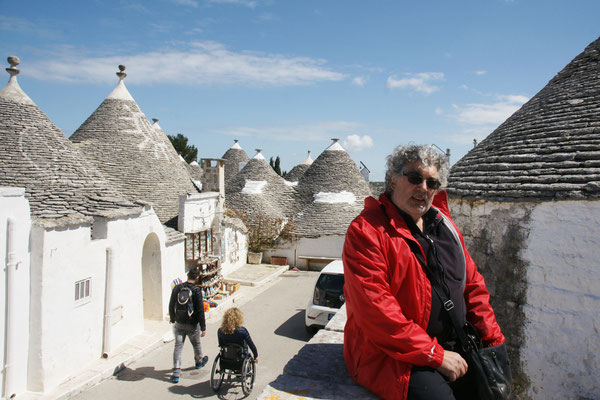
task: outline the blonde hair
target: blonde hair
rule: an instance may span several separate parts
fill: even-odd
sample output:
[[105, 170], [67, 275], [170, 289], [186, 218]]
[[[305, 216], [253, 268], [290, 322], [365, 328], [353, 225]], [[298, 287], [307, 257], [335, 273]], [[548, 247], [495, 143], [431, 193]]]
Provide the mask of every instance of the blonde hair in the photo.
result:
[[225, 334], [231, 334], [238, 328], [242, 327], [243, 321], [243, 314], [237, 307], [233, 307], [224, 312], [221, 327], [221, 331]]

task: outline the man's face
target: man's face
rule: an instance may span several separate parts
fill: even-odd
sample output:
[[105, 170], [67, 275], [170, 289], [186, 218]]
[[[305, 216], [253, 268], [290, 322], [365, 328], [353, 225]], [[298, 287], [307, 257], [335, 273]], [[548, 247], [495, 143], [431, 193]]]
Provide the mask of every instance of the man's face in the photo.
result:
[[[415, 162], [405, 166], [402, 173], [392, 178], [392, 202], [402, 210], [411, 216], [416, 223], [420, 220], [423, 215], [428, 211], [431, 206], [436, 190], [428, 187], [427, 180], [432, 179], [439, 180], [438, 170], [435, 166], [425, 167], [419, 162]], [[408, 179], [416, 181], [419, 175], [424, 179], [418, 184], [410, 183]]]

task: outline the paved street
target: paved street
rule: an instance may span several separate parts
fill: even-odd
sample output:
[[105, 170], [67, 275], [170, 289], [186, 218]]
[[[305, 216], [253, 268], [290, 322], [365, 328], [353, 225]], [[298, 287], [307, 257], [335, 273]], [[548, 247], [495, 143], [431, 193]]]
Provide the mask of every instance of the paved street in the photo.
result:
[[[284, 366], [311, 337], [304, 330], [304, 310], [311, 295], [318, 272], [299, 272], [287, 271], [274, 281], [267, 284], [253, 292], [251, 296], [239, 299], [236, 304], [245, 314], [245, 323], [259, 351], [259, 362], [257, 366], [257, 380], [254, 388], [248, 399], [255, 399], [262, 391], [267, 384], [281, 374]], [[172, 362], [173, 342], [166, 343], [130, 365], [119, 374], [72, 398], [79, 400], [122, 399], [179, 399], [183, 396], [213, 399], [238, 399], [244, 397], [240, 387], [236, 384], [224, 384], [217, 396], [210, 388], [210, 372], [214, 358], [218, 352], [216, 332], [220, 324], [220, 319], [208, 321], [207, 334], [202, 340], [204, 352], [210, 358], [207, 366], [199, 370], [193, 369], [193, 352], [190, 344], [186, 341], [183, 352], [183, 364], [184, 370], [179, 384], [172, 384], [169, 379], [171, 374]]]

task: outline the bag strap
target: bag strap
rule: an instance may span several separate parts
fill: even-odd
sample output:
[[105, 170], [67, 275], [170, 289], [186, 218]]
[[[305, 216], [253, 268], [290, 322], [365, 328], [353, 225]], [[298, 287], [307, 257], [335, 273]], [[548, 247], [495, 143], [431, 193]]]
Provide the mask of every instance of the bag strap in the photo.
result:
[[[453, 303], [451, 299], [446, 294], [440, 282], [437, 277], [429, 268], [424, 258], [419, 245], [411, 239], [405, 237], [405, 241], [409, 246], [411, 250], [418, 260], [431, 283], [432, 288], [441, 301], [444, 309], [448, 314], [457, 336], [459, 343], [464, 351], [467, 352], [474, 350], [469, 341], [460, 322]], [[379, 205], [386, 218], [390, 218], [383, 204]]]
[[406, 241], [420, 263], [431, 283], [432, 288], [441, 301], [444, 309], [450, 318], [459, 342], [464, 352], [468, 352], [474, 350], [469, 341], [460, 322], [453, 302], [446, 294], [438, 278], [428, 267], [423, 257], [419, 245], [410, 239], [406, 239]]

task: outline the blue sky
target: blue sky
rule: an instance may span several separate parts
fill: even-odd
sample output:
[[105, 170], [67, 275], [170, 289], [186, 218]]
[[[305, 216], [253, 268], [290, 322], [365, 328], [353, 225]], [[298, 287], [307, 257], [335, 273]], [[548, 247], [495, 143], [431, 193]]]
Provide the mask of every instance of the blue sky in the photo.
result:
[[118, 64], [127, 65], [125, 84], [148, 119], [157, 118], [167, 134], [183, 133], [199, 150], [199, 157], [221, 157], [236, 138], [251, 158], [260, 147], [266, 158], [280, 156], [284, 171], [303, 161], [309, 149], [314, 159], [337, 137], [357, 163], [362, 162], [370, 169], [372, 180], [383, 180], [386, 157], [396, 145], [408, 143], [432, 144], [451, 151], [452, 164], [473, 147], [473, 139], [482, 140], [540, 89], [591, 42], [600, 37], [600, 0], [467, 0], [463, 1], [247, 0], [112, 0], [14, 1], [0, 0], [0, 55], [20, 57], [19, 85], [68, 137], [85, 121], [117, 84]]

